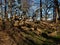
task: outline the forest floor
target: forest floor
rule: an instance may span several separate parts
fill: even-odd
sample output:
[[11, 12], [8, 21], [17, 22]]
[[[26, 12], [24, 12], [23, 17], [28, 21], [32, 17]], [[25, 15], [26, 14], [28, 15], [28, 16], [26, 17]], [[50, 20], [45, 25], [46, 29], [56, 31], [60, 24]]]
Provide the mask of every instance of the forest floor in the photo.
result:
[[60, 24], [58, 23], [59, 24], [45, 22], [27, 22], [21, 21], [25, 23], [21, 24], [19, 25], [21, 26], [16, 26], [9, 28], [8, 29], [9, 25], [7, 22], [8, 26], [6, 25], [4, 25], [8, 27], [7, 28], [2, 30], [0, 30], [0, 45], [60, 45]]

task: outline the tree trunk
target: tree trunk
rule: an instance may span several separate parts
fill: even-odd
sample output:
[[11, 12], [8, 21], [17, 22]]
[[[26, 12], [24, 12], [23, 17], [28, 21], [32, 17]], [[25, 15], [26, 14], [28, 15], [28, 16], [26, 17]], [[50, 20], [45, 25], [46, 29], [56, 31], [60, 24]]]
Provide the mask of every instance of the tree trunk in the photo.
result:
[[47, 21], [48, 15], [48, 11], [47, 13], [48, 7], [48, 0], [44, 0], [47, 2], [44, 3], [46, 3], [45, 7], [46, 5], [45, 10], [45, 21]]
[[42, 20], [42, 0], [40, 0], [40, 20]]
[[58, 0], [54, 0], [54, 13], [53, 18], [54, 22], [58, 23], [56, 22], [58, 22], [59, 13], [59, 9]]
[[5, 1], [5, 18], [8, 18], [7, 10], [6, 7], [7, 9], [6, 4], [7, 3], [6, 0]]
[[8, 5], [10, 16], [12, 16], [12, 0], [10, 0], [8, 1], [9, 5]]
[[45, 14], [46, 12], [45, 17], [46, 22], [47, 21], [48, 15], [47, 10], [46, 8]]

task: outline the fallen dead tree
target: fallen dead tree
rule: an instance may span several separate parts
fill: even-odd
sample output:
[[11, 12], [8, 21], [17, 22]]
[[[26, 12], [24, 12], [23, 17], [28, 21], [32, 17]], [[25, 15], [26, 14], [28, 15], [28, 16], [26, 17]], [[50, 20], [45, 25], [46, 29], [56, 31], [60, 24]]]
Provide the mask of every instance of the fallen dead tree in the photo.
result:
[[43, 27], [44, 25], [44, 28], [48, 28], [52, 30], [57, 30], [56, 25], [45, 22], [40, 22]]

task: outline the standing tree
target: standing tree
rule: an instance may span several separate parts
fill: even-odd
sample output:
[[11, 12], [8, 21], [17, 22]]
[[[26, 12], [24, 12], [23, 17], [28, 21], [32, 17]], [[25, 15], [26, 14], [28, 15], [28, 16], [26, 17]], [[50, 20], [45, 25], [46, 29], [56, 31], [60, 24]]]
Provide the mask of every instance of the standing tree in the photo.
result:
[[[43, 10], [42, 8], [42, 13], [44, 16], [44, 20], [46, 20], [47, 22], [47, 20], [52, 13], [51, 11], [53, 6], [53, 0], [43, 0], [45, 1], [41, 1], [43, 2], [42, 6]], [[50, 12], [50, 13], [49, 14], [49, 12]]]
[[58, 14], [59, 10], [58, 0], [54, 0], [54, 13], [53, 18], [54, 22], [58, 23], [56, 22], [58, 22], [57, 18], [58, 20], [59, 12]]
[[5, 0], [5, 18], [8, 18], [7, 12], [7, 8], [6, 3], [7, 5], [7, 0]]
[[2, 0], [0, 2], [0, 17], [2, 12], [2, 10], [1, 12], [2, 6]]
[[29, 7], [28, 0], [21, 0], [21, 3], [22, 7], [21, 7], [23, 11], [23, 13], [25, 16], [27, 12]]
[[10, 14], [11, 17], [12, 15], [12, 2], [14, 1], [10, 0], [8, 2], [8, 6], [9, 10], [8, 10]]
[[40, 0], [40, 20], [42, 20], [42, 0]]

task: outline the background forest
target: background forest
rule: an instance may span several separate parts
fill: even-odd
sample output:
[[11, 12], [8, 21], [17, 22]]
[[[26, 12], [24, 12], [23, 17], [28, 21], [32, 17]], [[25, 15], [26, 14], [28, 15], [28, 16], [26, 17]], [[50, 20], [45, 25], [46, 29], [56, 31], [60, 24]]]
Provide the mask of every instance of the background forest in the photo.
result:
[[60, 45], [60, 0], [0, 0], [0, 45]]

